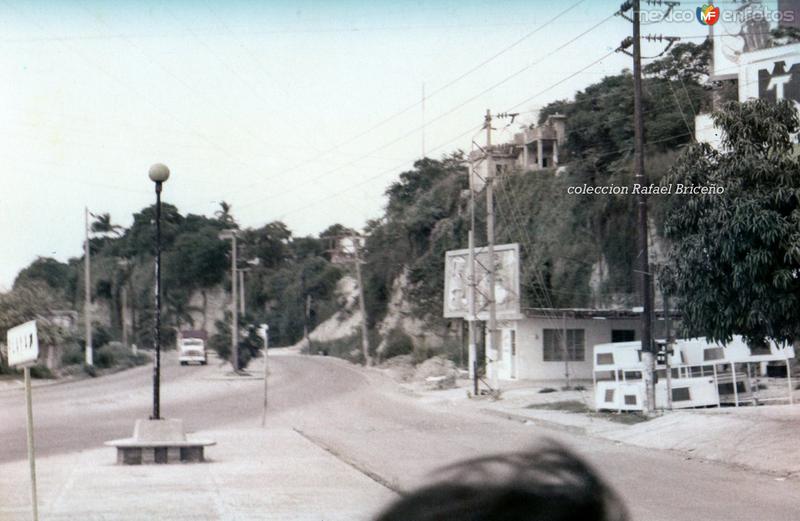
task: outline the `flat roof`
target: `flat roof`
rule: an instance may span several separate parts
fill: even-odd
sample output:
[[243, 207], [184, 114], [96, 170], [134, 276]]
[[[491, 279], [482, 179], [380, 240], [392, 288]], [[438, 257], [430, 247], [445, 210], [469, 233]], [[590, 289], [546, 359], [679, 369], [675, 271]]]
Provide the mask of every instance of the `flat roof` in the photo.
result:
[[[631, 309], [606, 309], [584, 308], [522, 308], [521, 311], [525, 317], [532, 318], [552, 318], [553, 316], [577, 319], [636, 319], [641, 317], [642, 313]], [[671, 310], [669, 314], [670, 318], [677, 319], [681, 317], [680, 311]], [[665, 314], [663, 309], [657, 309], [653, 312], [657, 318], [663, 318]]]

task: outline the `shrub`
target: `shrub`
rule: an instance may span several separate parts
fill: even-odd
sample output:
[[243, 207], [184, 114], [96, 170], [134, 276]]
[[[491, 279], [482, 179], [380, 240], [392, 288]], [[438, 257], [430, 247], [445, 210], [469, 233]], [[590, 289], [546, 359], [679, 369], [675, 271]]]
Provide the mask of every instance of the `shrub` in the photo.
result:
[[75, 342], [64, 347], [61, 359], [62, 365], [68, 366], [73, 365], [81, 365], [84, 361], [84, 351], [82, 347]]
[[30, 367], [30, 374], [32, 378], [43, 379], [50, 379], [55, 378], [53, 374], [47, 366], [42, 364], [38, 364]]
[[383, 353], [383, 358], [388, 359], [397, 356], [411, 354], [414, 350], [413, 339], [400, 328], [395, 328], [389, 332], [386, 338], [386, 347]]
[[334, 340], [323, 342], [312, 342], [312, 354], [337, 357], [342, 358], [354, 363], [364, 364], [364, 359], [361, 344], [361, 337], [360, 333], [354, 333], [349, 336]]
[[138, 354], [134, 355], [130, 350], [126, 348], [119, 342], [110, 342], [96, 350], [94, 354], [94, 364], [96, 368], [105, 369], [113, 367], [123, 369], [137, 366], [146, 363], [148, 359], [146, 355], [142, 354]]

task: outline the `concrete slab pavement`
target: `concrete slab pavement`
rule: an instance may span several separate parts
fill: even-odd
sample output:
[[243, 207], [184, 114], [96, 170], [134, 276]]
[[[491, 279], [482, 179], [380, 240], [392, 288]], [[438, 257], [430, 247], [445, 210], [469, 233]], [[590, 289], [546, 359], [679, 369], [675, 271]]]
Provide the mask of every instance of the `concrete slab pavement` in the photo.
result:
[[[208, 450], [208, 463], [130, 466], [116, 465], [114, 448], [105, 448], [43, 458], [37, 461], [40, 520], [150, 520], [154, 519], [201, 520], [297, 520], [306, 521], [367, 520], [395, 497], [394, 493], [290, 429], [265, 429], [243, 426], [217, 431], [206, 431], [195, 434], [217, 440], [219, 445]], [[27, 461], [15, 461], [0, 466], [0, 519], [11, 521], [30, 519], [31, 513]]]

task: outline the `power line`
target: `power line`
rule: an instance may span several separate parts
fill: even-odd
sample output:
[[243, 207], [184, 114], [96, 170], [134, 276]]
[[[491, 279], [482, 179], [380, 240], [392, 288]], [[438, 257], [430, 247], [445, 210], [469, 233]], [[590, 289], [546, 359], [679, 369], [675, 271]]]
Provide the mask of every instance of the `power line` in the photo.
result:
[[[550, 25], [584, 1], [580, 0], [524, 36], [465, 72], [456, 77], [426, 96], [429, 99], [450, 87], [521, 43], [542, 29]], [[351, 143], [377, 129], [385, 124], [419, 106], [422, 100], [413, 103], [372, 125], [357, 134], [321, 153], [320, 156], [326, 155], [341, 147]], [[387, 147], [412, 135], [453, 112], [462, 106], [499, 85], [499, 84], [483, 91], [474, 97], [460, 104], [453, 109], [416, 128], [385, 146]], [[231, 195], [256, 186], [261, 181], [256, 181], [228, 194]], [[612, 17], [609, 17], [579, 36], [579, 37], [594, 29]], [[293, 171], [303, 165], [301, 164], [290, 167], [288, 171]], [[265, 201], [266, 199], [250, 203], [246, 203], [245, 207]], [[501, 84], [522, 72], [517, 73], [505, 79]], [[534, 64], [531, 64], [522, 70], [526, 70]], [[364, 157], [371, 155], [371, 152], [364, 155]], [[312, 182], [320, 177], [319, 176], [311, 180]]]
[[[600, 26], [612, 18], [613, 15], [606, 18], [544, 55], [544, 57], [529, 64], [502, 79], [432, 119], [426, 122], [426, 126], [442, 119], [494, 89], [514, 78], [558, 52]], [[305, 182], [295, 186], [291, 190], [282, 192], [281, 196], [320, 179], [345, 167], [356, 163], [361, 159], [369, 156], [417, 133], [423, 126], [418, 126], [397, 138], [371, 150], [359, 158], [354, 160], [349, 163], [337, 168], [323, 172]], [[611, 51], [599, 59], [555, 84], [529, 98], [523, 102], [505, 112], [509, 112], [514, 108], [552, 89], [584, 71], [603, 60], [615, 51]], [[249, 207], [273, 199], [279, 195], [273, 195], [240, 205], [240, 209]], [[302, 164], [289, 169], [291, 171]], [[255, 186], [257, 182], [251, 184], [250, 187]]]

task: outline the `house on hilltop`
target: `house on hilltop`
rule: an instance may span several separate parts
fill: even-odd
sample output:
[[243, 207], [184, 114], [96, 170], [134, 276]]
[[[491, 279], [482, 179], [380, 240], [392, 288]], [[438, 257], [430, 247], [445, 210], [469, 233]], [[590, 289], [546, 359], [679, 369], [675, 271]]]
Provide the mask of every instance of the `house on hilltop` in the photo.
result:
[[[494, 174], [499, 174], [516, 169], [526, 171], [553, 168], [559, 166], [559, 151], [565, 141], [566, 131], [566, 116], [559, 114], [553, 114], [541, 125], [532, 125], [523, 128], [521, 132], [516, 133], [512, 141], [491, 146], [487, 149], [481, 150], [475, 150], [470, 153], [469, 159], [474, 164], [475, 172], [484, 180], [487, 176], [490, 163], [494, 169]], [[486, 161], [488, 152], [491, 161]]]

